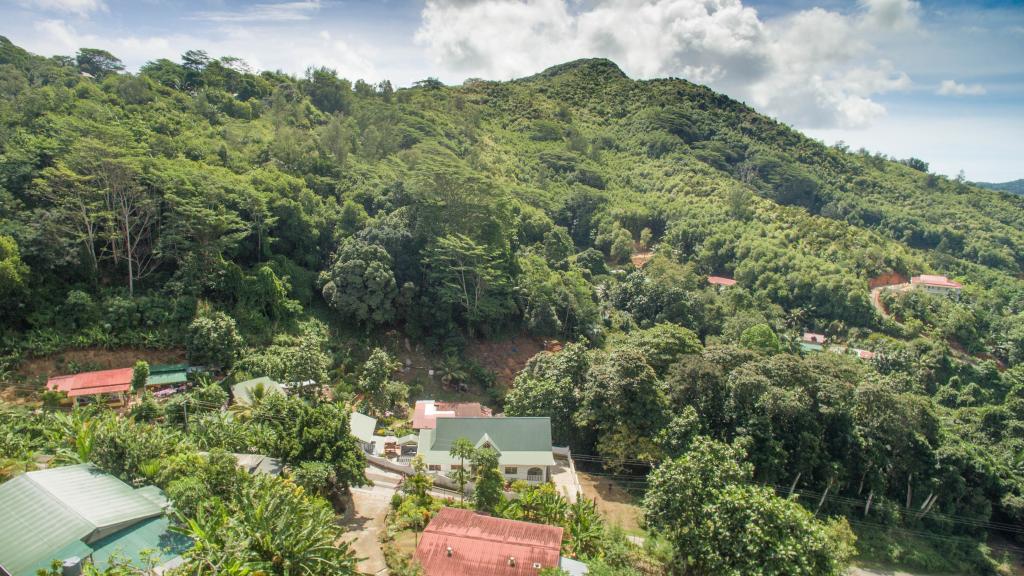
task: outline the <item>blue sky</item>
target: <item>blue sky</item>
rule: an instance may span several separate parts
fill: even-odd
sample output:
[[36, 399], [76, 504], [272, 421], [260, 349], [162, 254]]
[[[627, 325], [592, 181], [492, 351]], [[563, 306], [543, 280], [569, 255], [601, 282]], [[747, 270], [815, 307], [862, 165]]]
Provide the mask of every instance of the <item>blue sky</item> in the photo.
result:
[[245, 2], [234, 0], [8, 0], [0, 5], [1, 34], [39, 54], [72, 54], [80, 46], [108, 48], [133, 70], [151, 58], [175, 58], [189, 48], [206, 49], [211, 55], [243, 57], [255, 69], [279, 69], [298, 74], [311, 65], [328, 65], [347, 77], [405, 85], [431, 75], [453, 84], [470, 77], [505, 79], [531, 74], [556, 63], [587, 56], [610, 57], [632, 78], [679, 77], [706, 84], [829, 143], [839, 141], [902, 158], [913, 155], [930, 162], [934, 171], [953, 176], [962, 169], [971, 180], [1004, 181], [1024, 176], [1024, 0], [976, 2], [893, 0], [311, 0]]

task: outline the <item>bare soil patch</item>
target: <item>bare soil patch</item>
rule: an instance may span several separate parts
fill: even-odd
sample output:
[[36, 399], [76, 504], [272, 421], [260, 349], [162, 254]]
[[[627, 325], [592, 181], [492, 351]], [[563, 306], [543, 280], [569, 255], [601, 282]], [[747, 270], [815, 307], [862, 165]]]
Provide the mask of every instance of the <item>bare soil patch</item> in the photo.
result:
[[597, 476], [581, 471], [576, 471], [585, 497], [596, 500], [597, 508], [609, 523], [620, 526], [629, 533], [635, 534], [642, 533], [639, 523], [641, 511], [633, 496], [620, 485], [606, 477]]
[[53, 355], [29, 359], [20, 364], [17, 373], [29, 379], [48, 377], [67, 373], [77, 367], [78, 371], [97, 370], [131, 367], [138, 360], [144, 360], [152, 364], [173, 364], [185, 362], [185, 351], [181, 349], [156, 350], [129, 348], [114, 350], [94, 349], [69, 350]]
[[466, 352], [467, 356], [497, 374], [497, 383], [504, 388], [510, 387], [516, 375], [533, 356], [544, 349], [544, 340], [531, 336], [522, 335], [502, 340], [474, 341], [467, 348]]

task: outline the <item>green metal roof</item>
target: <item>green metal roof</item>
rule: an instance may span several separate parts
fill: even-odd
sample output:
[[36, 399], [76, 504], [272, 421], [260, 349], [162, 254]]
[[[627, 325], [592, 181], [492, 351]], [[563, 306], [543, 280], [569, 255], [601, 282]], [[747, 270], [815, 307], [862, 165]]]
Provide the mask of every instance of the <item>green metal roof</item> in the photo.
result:
[[82, 464], [26, 473], [0, 486], [0, 534], [0, 565], [13, 576], [33, 576], [36, 569], [47, 567], [52, 560], [83, 554], [91, 540], [110, 530], [163, 514], [160, 506], [115, 477], [104, 473], [90, 464]]
[[427, 464], [450, 464], [458, 462], [448, 454], [452, 445], [458, 438], [466, 438], [478, 448], [488, 442], [499, 452], [499, 465], [554, 465], [552, 451], [550, 417], [500, 417], [458, 418], [437, 418], [435, 430], [426, 429], [420, 430], [418, 453], [423, 455]]
[[[0, 485], [0, 532], [3, 536], [0, 540], [0, 565], [12, 576], [33, 575], [36, 569], [47, 567], [51, 560], [60, 558], [51, 555], [72, 545], [85, 546], [81, 541], [96, 528], [33, 481], [28, 474], [24, 474]], [[82, 556], [77, 549], [69, 554]]]
[[367, 443], [372, 442], [377, 420], [358, 412], [352, 412], [350, 416], [350, 426], [351, 434], [360, 440]]
[[175, 384], [179, 384], [187, 382], [187, 371], [183, 370], [182, 371], [170, 372], [166, 372], [155, 374], [151, 374], [146, 381], [146, 386], [157, 386]]
[[136, 566], [145, 566], [143, 552], [150, 551], [150, 557], [162, 564], [187, 551], [192, 545], [192, 541], [184, 535], [171, 531], [169, 518], [162, 516], [141, 522], [93, 543], [92, 562], [101, 570], [107, 569], [112, 559], [127, 560]]
[[176, 364], [154, 365], [150, 366], [150, 374], [154, 374], [172, 372], [186, 371], [190, 368], [189, 364]]
[[286, 394], [284, 386], [269, 377], [261, 377], [241, 382], [232, 386], [232, 393], [237, 404], [248, 405], [252, 404], [252, 391], [262, 384], [265, 394], [276, 393], [284, 395]]

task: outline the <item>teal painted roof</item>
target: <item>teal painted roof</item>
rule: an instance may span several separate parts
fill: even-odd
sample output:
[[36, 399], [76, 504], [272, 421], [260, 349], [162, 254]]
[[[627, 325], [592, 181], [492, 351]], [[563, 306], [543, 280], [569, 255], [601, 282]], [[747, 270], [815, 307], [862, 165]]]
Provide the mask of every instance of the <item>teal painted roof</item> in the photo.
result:
[[248, 405], [252, 404], [252, 391], [262, 385], [264, 389], [264, 394], [278, 393], [283, 395], [286, 394], [284, 386], [269, 377], [261, 377], [242, 382], [232, 386], [232, 393], [237, 404]]
[[26, 473], [0, 486], [0, 535], [0, 565], [14, 576], [32, 576], [37, 568], [46, 567], [53, 560], [79, 554], [95, 536], [105, 530], [162, 515], [162, 507], [148, 497], [89, 463]]
[[187, 371], [185, 370], [178, 371], [157, 373], [151, 373], [146, 382], [146, 386], [155, 386], [175, 384], [179, 384], [187, 382]]
[[352, 412], [350, 416], [350, 426], [351, 434], [360, 440], [367, 443], [372, 442], [377, 420], [358, 412]]
[[184, 535], [171, 531], [169, 519], [165, 516], [160, 516], [139, 523], [96, 542], [92, 546], [92, 559], [97, 568], [104, 570], [110, 565], [111, 559], [129, 561], [136, 566], [145, 566], [143, 552], [149, 551], [152, 559], [162, 564], [187, 551], [192, 545], [192, 541]]
[[488, 442], [499, 452], [499, 464], [504, 465], [554, 465], [552, 451], [550, 419], [546, 417], [498, 417], [460, 418], [437, 418], [435, 430], [426, 429], [420, 430], [418, 453], [423, 455], [427, 464], [449, 464], [458, 462], [448, 454], [455, 439], [466, 438], [478, 448]]

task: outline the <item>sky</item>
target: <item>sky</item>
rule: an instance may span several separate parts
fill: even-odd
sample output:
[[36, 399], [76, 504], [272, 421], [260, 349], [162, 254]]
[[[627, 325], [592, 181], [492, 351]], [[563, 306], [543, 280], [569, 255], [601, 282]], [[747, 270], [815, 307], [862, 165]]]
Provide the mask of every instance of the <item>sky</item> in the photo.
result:
[[310, 0], [251, 2], [231, 0], [1, 0], [0, 33], [32, 53], [73, 55], [79, 47], [105, 48], [123, 60], [130, 72], [154, 58], [176, 59], [187, 49], [204, 49], [212, 56], [240, 56], [255, 70], [280, 70], [301, 75], [309, 66], [329, 66], [348, 79], [387, 80], [400, 87], [431, 76], [453, 85], [472, 78], [504, 80], [533, 74], [556, 64], [583, 57], [607, 57], [635, 79], [678, 77], [709, 86], [829, 144], [839, 142], [900, 158], [914, 156], [929, 162], [933, 171], [955, 177], [962, 169], [969, 180], [1000, 182], [1024, 177], [1024, 0], [955, 1], [875, 0]]

